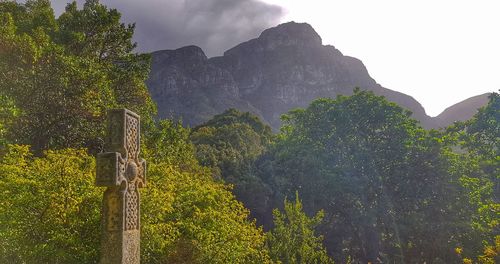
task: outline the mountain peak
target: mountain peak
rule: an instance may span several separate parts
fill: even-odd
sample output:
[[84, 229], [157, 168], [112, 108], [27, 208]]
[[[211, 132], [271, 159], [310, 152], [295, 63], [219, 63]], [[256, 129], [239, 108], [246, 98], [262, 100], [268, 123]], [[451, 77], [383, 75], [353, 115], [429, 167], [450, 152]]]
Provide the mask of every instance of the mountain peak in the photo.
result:
[[206, 61], [207, 57], [203, 51], [200, 47], [194, 45], [190, 45], [190, 46], [181, 47], [181, 48], [174, 50], [175, 54], [181, 56], [185, 59], [187, 59], [191, 61]]
[[306, 23], [297, 23], [292, 21], [292, 22], [283, 23], [275, 27], [264, 30], [259, 37], [259, 41], [260, 40], [264, 42], [273, 46], [322, 46], [322, 40], [318, 33], [314, 30], [312, 26]]
[[[244, 111], [250, 111], [260, 116], [277, 131], [281, 125], [280, 116], [291, 109], [306, 107], [312, 100], [322, 97], [335, 98], [338, 94], [350, 95], [355, 87], [372, 91], [376, 94], [385, 96], [389, 100], [413, 111], [413, 117], [420, 121], [425, 128], [441, 127], [442, 119], [459, 120], [460, 115], [454, 115], [450, 118], [445, 118], [445, 114], [433, 119], [426, 114], [422, 106], [413, 97], [383, 87], [371, 78], [366, 68], [360, 60], [346, 56], [332, 46], [324, 46], [318, 33], [307, 23], [288, 22], [263, 31], [260, 36], [240, 44], [227, 51], [221, 56], [208, 59], [199, 47], [189, 46], [174, 50], [166, 50], [153, 53], [151, 74], [147, 83], [153, 98], [158, 104], [158, 110], [162, 118], [181, 117], [187, 125], [197, 125], [207, 120], [212, 116], [229, 108], [237, 108]], [[467, 113], [475, 113], [476, 103], [473, 107], [465, 106], [465, 108], [474, 110]], [[448, 112], [462, 112], [449, 110]]]
[[322, 44], [321, 38], [311, 25], [304, 23], [298, 23], [291, 21], [293, 22], [284, 23], [274, 27], [264, 30], [260, 35], [259, 39], [266, 41], [280, 42], [282, 44], [301, 44], [318, 46]]
[[171, 64], [196, 65], [204, 62], [208, 60], [202, 49], [197, 46], [191, 45], [172, 50], [163, 50], [152, 52], [153, 58], [152, 64], [169, 62]]
[[322, 46], [322, 40], [318, 33], [314, 30], [312, 26], [306, 23], [297, 23], [292, 21], [278, 25], [278, 26], [267, 29], [262, 32], [259, 37], [240, 44], [228, 50], [224, 54], [224, 56], [233, 55], [241, 53], [250, 53], [266, 51], [273, 51], [287, 47], [291, 47], [300, 49], [321, 48]]

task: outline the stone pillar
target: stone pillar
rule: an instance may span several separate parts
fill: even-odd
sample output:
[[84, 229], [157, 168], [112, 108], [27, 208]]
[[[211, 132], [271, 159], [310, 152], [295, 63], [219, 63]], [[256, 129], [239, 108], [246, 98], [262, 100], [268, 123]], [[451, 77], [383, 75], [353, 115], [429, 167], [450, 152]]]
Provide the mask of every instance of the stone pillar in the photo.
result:
[[138, 189], [146, 184], [146, 161], [139, 158], [140, 148], [140, 116], [126, 109], [117, 109], [108, 112], [108, 133], [105, 147], [107, 152], [98, 154], [96, 168], [96, 185], [107, 187], [104, 193], [101, 217], [101, 235], [100, 264], [140, 264], [140, 196]]

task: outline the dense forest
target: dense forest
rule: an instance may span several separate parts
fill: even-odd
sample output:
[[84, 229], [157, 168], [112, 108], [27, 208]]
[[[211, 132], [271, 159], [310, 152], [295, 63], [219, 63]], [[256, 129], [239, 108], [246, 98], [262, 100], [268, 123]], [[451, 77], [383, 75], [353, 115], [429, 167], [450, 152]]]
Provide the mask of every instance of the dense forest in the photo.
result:
[[133, 41], [134, 25], [121, 24], [119, 11], [107, 8], [96, 0], [88, 0], [81, 9], [73, 2], [57, 18], [48, 0], [30, 0], [23, 3], [0, 1], [0, 263], [97, 263], [99, 254], [100, 209], [103, 189], [95, 186], [95, 155], [103, 150], [107, 109], [124, 107], [140, 114], [142, 121], [142, 155], [148, 162], [148, 186], [142, 189], [141, 229], [141, 258], [143, 263], [482, 263], [500, 263], [500, 181], [500, 94], [493, 93], [488, 104], [469, 121], [457, 123], [443, 130], [425, 130], [412, 118], [410, 112], [370, 92], [354, 89], [353, 95], [317, 99], [304, 109], [295, 109], [282, 116], [283, 125], [278, 134], [252, 114], [230, 109], [191, 129], [171, 120], [158, 120], [155, 106], [145, 85], [150, 70], [150, 55], [136, 53]]

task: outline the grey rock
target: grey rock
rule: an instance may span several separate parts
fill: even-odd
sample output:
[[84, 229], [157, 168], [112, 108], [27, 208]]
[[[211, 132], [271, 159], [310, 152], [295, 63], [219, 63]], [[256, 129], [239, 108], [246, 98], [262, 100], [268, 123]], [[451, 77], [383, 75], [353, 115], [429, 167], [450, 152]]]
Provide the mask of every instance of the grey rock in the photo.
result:
[[238, 86], [232, 77], [231, 73], [210, 63], [206, 56], [200, 48], [195, 46], [189, 46], [174, 50], [165, 50], [152, 53], [152, 71], [146, 83], [148, 86], [152, 97], [156, 102], [158, 106], [158, 113], [161, 118], [180, 119], [187, 125], [193, 126], [209, 119], [214, 115], [220, 113], [229, 108], [237, 108], [246, 111], [250, 111], [260, 115], [259, 110], [254, 108], [247, 102], [240, 99]]
[[313, 100], [320, 97], [334, 98], [339, 94], [350, 95], [355, 87], [365, 90], [370, 90], [410, 110], [414, 118], [420, 121], [424, 128], [434, 128], [439, 126], [438, 121], [428, 116], [422, 106], [413, 97], [383, 87], [370, 77], [366, 68], [360, 60], [344, 55], [332, 45], [322, 45], [322, 39], [309, 24], [290, 22], [263, 31], [259, 37], [240, 44], [226, 51], [223, 56], [208, 59], [200, 48], [193, 46], [172, 50], [157, 51], [153, 53], [152, 71], [147, 83], [153, 99], [157, 102], [160, 118], [182, 119], [185, 124], [193, 126], [208, 120], [214, 115], [220, 113], [229, 108], [234, 108], [255, 113], [276, 130], [281, 126], [280, 116], [293, 108], [305, 107]]

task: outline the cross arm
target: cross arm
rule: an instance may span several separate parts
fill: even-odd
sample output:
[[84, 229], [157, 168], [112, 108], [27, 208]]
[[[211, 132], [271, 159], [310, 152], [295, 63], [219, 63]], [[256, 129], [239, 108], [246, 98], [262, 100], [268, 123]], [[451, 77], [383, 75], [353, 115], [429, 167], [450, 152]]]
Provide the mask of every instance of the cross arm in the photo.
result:
[[116, 152], [108, 152], [104, 153], [98, 153], [96, 161], [96, 186], [105, 186], [107, 187], [118, 186], [125, 180], [125, 175], [126, 161], [122, 158], [120, 153]]

